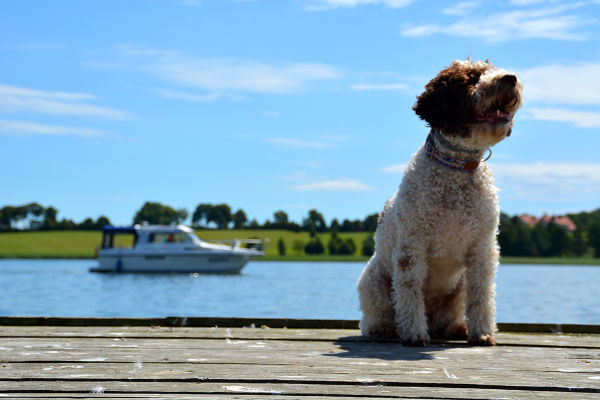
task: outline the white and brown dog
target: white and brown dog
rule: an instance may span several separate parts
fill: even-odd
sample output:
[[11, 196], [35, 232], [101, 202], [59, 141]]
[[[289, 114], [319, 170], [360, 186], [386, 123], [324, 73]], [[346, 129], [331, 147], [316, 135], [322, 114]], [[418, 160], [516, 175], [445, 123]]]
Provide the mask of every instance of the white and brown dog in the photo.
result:
[[372, 337], [398, 338], [404, 345], [429, 346], [431, 336], [451, 338], [468, 338], [469, 342], [482, 345], [495, 345], [495, 273], [498, 265], [499, 251], [496, 238], [499, 220], [499, 207], [492, 172], [482, 160], [491, 147], [511, 134], [513, 116], [521, 105], [522, 86], [516, 75], [496, 67], [492, 63], [468, 60], [454, 61], [425, 86], [425, 92], [418, 97], [413, 109], [432, 128], [426, 141], [412, 157], [406, 168], [402, 182], [395, 195], [388, 200], [380, 216], [375, 238], [376, 249], [358, 281], [360, 305], [363, 314], [360, 324], [361, 334]]

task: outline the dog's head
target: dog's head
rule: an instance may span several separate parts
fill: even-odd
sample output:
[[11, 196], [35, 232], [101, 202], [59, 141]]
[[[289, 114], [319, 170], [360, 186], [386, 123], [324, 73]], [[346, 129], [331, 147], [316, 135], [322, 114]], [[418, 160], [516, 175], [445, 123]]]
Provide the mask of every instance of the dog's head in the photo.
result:
[[469, 147], [478, 148], [485, 148], [497, 143], [510, 134], [514, 115], [521, 105], [522, 85], [517, 76], [495, 66], [488, 61], [473, 61], [469, 59], [463, 61], [453, 61], [451, 65], [443, 70], [425, 86], [425, 92], [418, 97], [413, 109], [421, 119], [425, 120], [430, 127], [438, 129], [446, 136], [453, 137]]

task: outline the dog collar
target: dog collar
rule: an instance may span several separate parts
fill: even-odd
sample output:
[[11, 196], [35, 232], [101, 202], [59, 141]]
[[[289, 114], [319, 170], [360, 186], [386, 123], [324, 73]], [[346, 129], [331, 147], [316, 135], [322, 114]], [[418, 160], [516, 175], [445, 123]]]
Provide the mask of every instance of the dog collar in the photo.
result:
[[[425, 143], [425, 152], [428, 158], [435, 160], [446, 167], [457, 170], [473, 173], [477, 168], [481, 162], [480, 157], [477, 159], [461, 159], [450, 156], [437, 149], [432, 135], [436, 135], [436, 137], [444, 146], [448, 146], [452, 150], [465, 152], [472, 156], [476, 154], [481, 154], [482, 151], [461, 149], [451, 144], [444, 138], [441, 135], [437, 130], [432, 130], [430, 134], [429, 134]], [[484, 161], [488, 159], [491, 155], [491, 149], [490, 154]]]

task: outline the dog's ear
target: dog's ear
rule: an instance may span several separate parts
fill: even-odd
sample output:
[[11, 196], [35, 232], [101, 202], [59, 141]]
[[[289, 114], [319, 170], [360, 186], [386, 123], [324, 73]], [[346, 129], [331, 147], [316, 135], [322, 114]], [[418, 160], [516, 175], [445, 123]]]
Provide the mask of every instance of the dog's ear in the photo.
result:
[[473, 122], [473, 102], [472, 98], [475, 86], [481, 74], [481, 70], [467, 67], [458, 63], [454, 63], [449, 67], [443, 70], [425, 86], [425, 91], [418, 97], [413, 109], [420, 118], [433, 128], [442, 129], [446, 132], [461, 135], [468, 131], [467, 124]]

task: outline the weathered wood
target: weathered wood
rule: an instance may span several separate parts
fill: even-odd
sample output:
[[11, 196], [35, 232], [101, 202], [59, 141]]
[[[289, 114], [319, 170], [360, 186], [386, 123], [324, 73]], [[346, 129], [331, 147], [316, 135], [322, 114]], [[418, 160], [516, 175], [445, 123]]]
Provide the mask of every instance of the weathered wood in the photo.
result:
[[[79, 317], [34, 317], [0, 316], [0, 326], [71, 326], [75, 327], [92, 326], [151, 326], [174, 327], [256, 327], [265, 326], [273, 328], [285, 328], [292, 329], [296, 328], [313, 329], [358, 329], [359, 320], [351, 320], [296, 319], [284, 318], [236, 318], [214, 317], [184, 317], [146, 318], [94, 317], [83, 318]], [[562, 324], [516, 323], [497, 323], [498, 331], [508, 332], [561, 333], [600, 334], [600, 325]]]
[[[30, 337], [44, 339], [56, 337], [69, 338], [95, 338], [146, 339], [158, 338], [165, 339], [232, 339], [257, 340], [262, 339], [296, 341], [324, 341], [355, 342], [373, 342], [373, 340], [363, 337], [355, 330], [311, 329], [277, 329], [263, 328], [259, 329], [241, 328], [208, 328], [136, 327], [76, 327], [36, 326], [26, 327], [18, 326], [4, 327], [0, 326], [0, 339], [5, 338], [13, 339]], [[500, 332], [496, 336], [499, 345], [547, 347], [598, 347], [598, 335], [568, 334], [517, 334]], [[465, 341], [450, 341], [433, 339], [433, 344], [450, 344], [458, 346], [465, 345]], [[392, 339], [383, 342], [395, 343]]]
[[129, 398], [144, 399], [148, 398], [175, 399], [218, 399], [222, 398], [233, 399], [298, 399], [324, 397], [335, 399], [365, 398], [390, 399], [426, 399], [430, 400], [443, 399], [543, 399], [588, 400], [596, 394], [562, 391], [501, 388], [490, 385], [473, 387], [455, 385], [451, 387], [446, 386], [424, 385], [417, 383], [409, 385], [385, 385], [366, 382], [353, 382], [341, 384], [324, 384], [319, 382], [297, 383], [243, 382], [234, 381], [204, 382], [108, 382], [76, 382], [72, 383], [38, 382], [32, 384], [20, 382], [10, 383], [0, 389], [0, 395], [14, 397], [25, 395], [41, 398]]
[[582, 399], [600, 395], [600, 335], [523, 334], [499, 333], [497, 347], [471, 347], [462, 342], [438, 341], [428, 348], [404, 347], [392, 341], [371, 341], [360, 336], [358, 330], [306, 329], [153, 327], [2, 326], [0, 330], [0, 397], [28, 396], [38, 398], [97, 398], [100, 394], [91, 392], [102, 387], [103, 395], [124, 398], [299, 398], [321, 396], [337, 398], [367, 397], [388, 398], [510, 398], [537, 399], [542, 398]]

